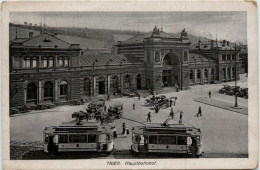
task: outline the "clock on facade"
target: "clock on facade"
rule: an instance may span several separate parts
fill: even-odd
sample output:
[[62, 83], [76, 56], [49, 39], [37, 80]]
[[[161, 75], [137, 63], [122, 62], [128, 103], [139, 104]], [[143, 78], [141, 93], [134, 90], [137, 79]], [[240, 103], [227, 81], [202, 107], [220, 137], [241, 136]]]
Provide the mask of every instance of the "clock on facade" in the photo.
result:
[[160, 62], [160, 54], [161, 53], [157, 52], [155, 54], [155, 62]]

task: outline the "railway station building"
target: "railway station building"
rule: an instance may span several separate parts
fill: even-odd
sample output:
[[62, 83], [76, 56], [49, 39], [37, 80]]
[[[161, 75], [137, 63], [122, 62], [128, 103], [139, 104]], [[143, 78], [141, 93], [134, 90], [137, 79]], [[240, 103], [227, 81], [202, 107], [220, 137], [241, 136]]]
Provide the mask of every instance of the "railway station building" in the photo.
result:
[[36, 37], [30, 32], [27, 38], [16, 38], [10, 42], [9, 50], [10, 56], [10, 105], [13, 107], [44, 102], [51, 102], [57, 104], [66, 104], [73, 100], [86, 99], [101, 95], [121, 93], [130, 93], [139, 90], [148, 90], [160, 92], [164, 87], [177, 85], [182, 89], [189, 89], [190, 85], [209, 83], [214, 83], [234, 80], [236, 76], [238, 80], [240, 75], [234, 76], [236, 67], [238, 71], [241, 66], [238, 59], [239, 51], [230, 46], [229, 41], [216, 42], [218, 41], [200, 42], [196, 44], [190, 44], [186, 30], [182, 30], [180, 37], [175, 37], [162, 31], [156, 27], [149, 33], [143, 34], [139, 34], [125, 41], [116, 43], [113, 47], [111, 53], [93, 50], [81, 50], [79, 44], [70, 44], [58, 38], [56, 34], [51, 34], [44, 32]]

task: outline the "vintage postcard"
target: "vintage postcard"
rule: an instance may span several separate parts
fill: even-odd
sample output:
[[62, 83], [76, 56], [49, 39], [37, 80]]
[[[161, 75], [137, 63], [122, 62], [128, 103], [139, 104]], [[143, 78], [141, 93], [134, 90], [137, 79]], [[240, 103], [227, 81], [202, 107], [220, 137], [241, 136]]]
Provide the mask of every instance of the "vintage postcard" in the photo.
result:
[[249, 169], [258, 167], [258, 107], [257, 8], [255, 2], [237, 1], [183, 1], [132, 1], [128, 2], [112, 1], [92, 2], [88, 1], [70, 2], [49, 1], [51, 2], [6, 2], [2, 3], [2, 111], [2, 155], [3, 169], [232, 169]]

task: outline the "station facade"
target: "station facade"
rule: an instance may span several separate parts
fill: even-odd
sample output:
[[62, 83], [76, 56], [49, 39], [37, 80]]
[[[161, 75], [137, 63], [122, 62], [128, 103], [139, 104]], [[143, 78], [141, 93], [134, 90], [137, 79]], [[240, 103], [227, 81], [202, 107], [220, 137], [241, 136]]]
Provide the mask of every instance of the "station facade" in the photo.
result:
[[[86, 98], [86, 99], [100, 95], [135, 92], [137, 90], [146, 90], [159, 91], [166, 86], [173, 86], [177, 85], [182, 89], [188, 89], [191, 85], [216, 82], [231, 81], [240, 75], [234, 76], [235, 60], [235, 54], [239, 55], [237, 51], [226, 42], [219, 42], [215, 41], [207, 42], [199, 42], [192, 45], [189, 41], [186, 30], [181, 31], [181, 36], [177, 38], [160, 30], [155, 27], [151, 33], [143, 34], [139, 34], [123, 42], [117, 42], [112, 49], [112, 53], [84, 50], [80, 49], [79, 44], [70, 44], [58, 38], [56, 34], [43, 33], [34, 37], [32, 33], [29, 34], [29, 38], [16, 38], [10, 42], [10, 103], [11, 107], [45, 102], [52, 102], [56, 104], [63, 104], [76, 99]], [[236, 68], [241, 68], [237, 59]]]

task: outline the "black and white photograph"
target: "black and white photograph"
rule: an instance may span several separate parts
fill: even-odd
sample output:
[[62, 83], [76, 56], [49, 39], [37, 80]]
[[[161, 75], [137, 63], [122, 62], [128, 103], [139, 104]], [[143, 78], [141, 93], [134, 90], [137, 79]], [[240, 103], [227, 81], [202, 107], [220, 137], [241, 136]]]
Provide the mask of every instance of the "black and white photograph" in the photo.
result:
[[250, 158], [249, 145], [249, 114], [255, 110], [249, 108], [250, 90], [249, 79], [254, 73], [250, 72], [249, 58], [257, 58], [250, 55], [248, 37], [253, 36], [248, 31], [248, 11], [236, 11], [231, 9], [223, 11], [183, 11], [179, 10], [171, 11], [86, 11], [10, 11], [8, 25], [8, 56], [4, 56], [8, 63], [8, 81], [4, 83], [8, 86], [8, 110], [4, 113], [8, 120], [9, 160], [65, 160], [109, 160], [104, 163], [112, 169], [121, 164], [134, 168], [131, 164], [156, 166], [160, 160], [196, 160], [240, 158], [246, 159]]

